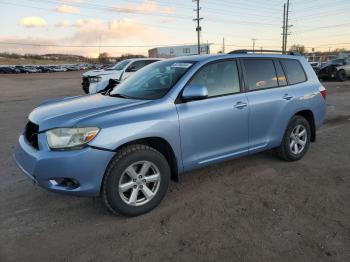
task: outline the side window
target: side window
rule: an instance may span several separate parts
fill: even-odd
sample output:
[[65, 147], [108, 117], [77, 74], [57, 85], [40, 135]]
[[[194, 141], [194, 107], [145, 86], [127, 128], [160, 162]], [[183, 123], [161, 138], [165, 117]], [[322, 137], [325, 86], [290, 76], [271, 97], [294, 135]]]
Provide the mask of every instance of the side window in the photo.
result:
[[267, 88], [278, 87], [278, 83], [277, 78], [276, 71], [272, 60], [264, 59], [244, 59], [244, 65], [247, 79], [247, 83], [249, 90], [257, 90]]
[[160, 61], [158, 60], [147, 60], [146, 63], [146, 65], [152, 64], [152, 63]]
[[346, 59], [346, 63], [349, 64], [350, 64], [350, 57], [349, 55]]
[[136, 61], [132, 63], [129, 67], [129, 69], [132, 69], [133, 71], [137, 71], [146, 65], [146, 61], [142, 60], [140, 61]]
[[183, 53], [187, 54], [190, 53], [190, 48], [183, 48]]
[[194, 84], [203, 85], [207, 87], [208, 91], [208, 96], [210, 97], [240, 92], [239, 76], [236, 61], [222, 61], [220, 62], [212, 63], [201, 68], [191, 80], [190, 84]]
[[287, 85], [287, 81], [281, 65], [280, 62], [275, 60], [275, 66], [277, 74], [277, 79], [280, 87], [281, 86], [285, 86]]
[[286, 74], [289, 84], [295, 84], [299, 83], [304, 82], [307, 80], [305, 73], [299, 61], [291, 59], [282, 59], [281, 62], [285, 70]]

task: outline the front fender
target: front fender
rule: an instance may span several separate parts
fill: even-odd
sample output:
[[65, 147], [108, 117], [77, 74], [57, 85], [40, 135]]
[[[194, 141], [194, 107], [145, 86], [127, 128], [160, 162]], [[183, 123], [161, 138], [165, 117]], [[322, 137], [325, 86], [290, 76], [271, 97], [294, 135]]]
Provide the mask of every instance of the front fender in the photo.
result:
[[140, 113], [140, 114], [127, 117], [116, 114], [110, 122], [115, 122], [107, 126], [102, 127], [100, 132], [94, 140], [88, 145], [100, 148], [114, 151], [121, 146], [139, 139], [152, 138], [160, 138], [168, 142], [168, 143], [172, 148], [178, 163], [179, 170], [183, 170], [180, 141], [180, 135], [179, 128], [178, 117], [174, 104], [163, 111], [155, 113], [145, 114]]

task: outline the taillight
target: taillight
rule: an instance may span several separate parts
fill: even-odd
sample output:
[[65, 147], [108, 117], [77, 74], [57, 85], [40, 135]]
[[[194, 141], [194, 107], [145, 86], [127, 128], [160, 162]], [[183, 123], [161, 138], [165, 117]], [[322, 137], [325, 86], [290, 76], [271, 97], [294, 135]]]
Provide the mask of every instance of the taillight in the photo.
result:
[[327, 91], [325, 87], [324, 86], [320, 86], [319, 91], [321, 95], [324, 99], [326, 99]]

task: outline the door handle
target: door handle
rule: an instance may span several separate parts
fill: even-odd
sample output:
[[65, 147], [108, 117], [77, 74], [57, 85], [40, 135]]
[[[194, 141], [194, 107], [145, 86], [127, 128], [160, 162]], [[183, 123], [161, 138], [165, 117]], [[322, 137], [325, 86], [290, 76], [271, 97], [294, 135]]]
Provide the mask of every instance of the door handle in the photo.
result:
[[247, 106], [247, 103], [240, 101], [238, 101], [234, 106], [234, 108], [241, 109], [242, 109]]
[[290, 100], [294, 97], [288, 94], [284, 94], [284, 96], [282, 98], [286, 100]]

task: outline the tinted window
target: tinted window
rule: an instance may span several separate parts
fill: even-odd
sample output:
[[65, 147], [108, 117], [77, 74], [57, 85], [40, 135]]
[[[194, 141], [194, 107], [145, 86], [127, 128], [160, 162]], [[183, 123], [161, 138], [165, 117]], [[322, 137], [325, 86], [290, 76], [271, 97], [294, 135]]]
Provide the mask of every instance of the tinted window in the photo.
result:
[[281, 60], [281, 64], [282, 63], [285, 70], [286, 74], [289, 84], [295, 84], [300, 83], [306, 81], [306, 76], [304, 71], [300, 63], [296, 60], [289, 59], [291, 60]]
[[146, 65], [152, 64], [152, 63], [160, 61], [158, 60], [147, 60], [146, 63]]
[[287, 81], [285, 76], [281, 65], [279, 61], [275, 61], [275, 66], [277, 74], [277, 78], [278, 80], [279, 86], [285, 86], [287, 85]]
[[136, 71], [137, 71], [146, 65], [146, 61], [144, 60], [140, 60], [142, 61], [136, 61], [131, 64], [128, 69], [132, 69]]
[[247, 78], [247, 82], [249, 90], [255, 90], [274, 87], [278, 86], [277, 76], [276, 75], [276, 71], [272, 60], [260, 60], [248, 59], [244, 61], [244, 65], [246, 73]]
[[220, 62], [212, 63], [206, 66], [199, 70], [189, 84], [203, 85], [207, 87], [208, 91], [208, 96], [211, 97], [221, 95], [236, 93], [240, 91], [239, 78], [238, 74], [237, 65], [235, 61], [224, 61]]

